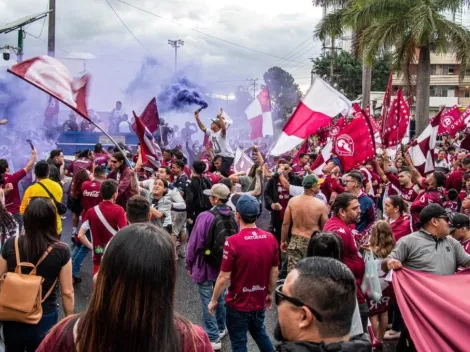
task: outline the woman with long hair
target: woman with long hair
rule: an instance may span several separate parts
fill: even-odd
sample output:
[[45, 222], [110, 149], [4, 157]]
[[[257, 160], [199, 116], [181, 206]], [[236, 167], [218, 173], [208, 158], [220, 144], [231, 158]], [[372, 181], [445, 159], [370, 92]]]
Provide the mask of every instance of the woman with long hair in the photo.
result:
[[384, 210], [387, 220], [391, 227], [392, 231], [394, 237], [396, 242], [401, 238], [413, 232], [411, 222], [411, 218], [408, 212], [408, 203], [399, 196], [395, 195], [391, 195], [385, 199], [385, 205]]
[[168, 195], [168, 181], [163, 179], [158, 179], [154, 181], [154, 186], [152, 191], [151, 212], [151, 219], [152, 223], [159, 227], [161, 227], [167, 231], [169, 235], [172, 233], [172, 223], [171, 212], [172, 204], [171, 199]]
[[177, 268], [173, 258], [174, 254], [173, 244], [169, 236], [165, 236], [160, 229], [150, 224], [133, 224], [118, 232], [110, 242], [103, 257], [96, 284], [88, 308], [84, 313], [62, 321], [49, 334], [38, 349], [37, 352], [67, 352], [71, 351], [84, 352], [104, 352], [127, 351], [152, 352], [206, 352], [213, 351], [208, 337], [200, 327], [195, 326], [175, 313], [174, 303]]
[[4, 247], [5, 242], [11, 237], [17, 235], [19, 229], [18, 225], [11, 214], [7, 211], [3, 203], [0, 201], [0, 249]]
[[[44, 301], [42, 305], [43, 312], [42, 319], [35, 325], [9, 321], [3, 321], [3, 327], [6, 351], [35, 351], [46, 334], [58, 322], [59, 310], [58, 299], [59, 291], [57, 283], [60, 283], [63, 307], [66, 316], [71, 315], [74, 309], [74, 295], [72, 279], [72, 268], [69, 249], [67, 245], [59, 241], [57, 232], [56, 209], [50, 198], [37, 197], [31, 199], [23, 215], [25, 236], [15, 236], [7, 240], [2, 250], [2, 255], [0, 259], [0, 277], [7, 272], [14, 272], [18, 263], [15, 251], [15, 242], [18, 241], [19, 255], [20, 262], [26, 262], [36, 265], [41, 257], [47, 252], [48, 254], [38, 266], [36, 275], [43, 277], [42, 289]], [[32, 270], [22, 267], [23, 274], [27, 274]]]
[[132, 190], [131, 183], [131, 177], [132, 177], [130, 169], [126, 161], [124, 154], [120, 152], [115, 152], [109, 160], [108, 164], [111, 170], [107, 178], [116, 180], [119, 184], [118, 193], [118, 197], [116, 203], [126, 209], [126, 205], [128, 200], [134, 195]]
[[387, 329], [388, 321], [388, 311], [392, 304], [392, 300], [394, 299], [393, 288], [389, 283], [385, 281], [386, 273], [381, 270], [381, 263], [391, 252], [395, 245], [395, 239], [391, 227], [387, 221], [381, 220], [373, 224], [369, 245], [369, 249], [373, 254], [375, 259], [379, 259], [377, 268], [382, 289], [382, 298], [380, 303], [375, 304], [370, 306], [370, 319], [372, 328], [377, 339], [382, 343]]

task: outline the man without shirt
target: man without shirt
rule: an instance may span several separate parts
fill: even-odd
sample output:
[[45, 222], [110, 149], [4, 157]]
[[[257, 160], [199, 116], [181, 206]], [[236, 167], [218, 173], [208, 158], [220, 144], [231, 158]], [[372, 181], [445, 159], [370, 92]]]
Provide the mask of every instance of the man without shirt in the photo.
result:
[[[288, 271], [293, 270], [297, 262], [306, 256], [308, 244], [312, 235], [316, 231], [321, 231], [328, 219], [328, 210], [326, 205], [320, 200], [314, 197], [314, 187], [319, 186], [319, 180], [313, 175], [309, 175], [304, 178], [302, 183], [304, 190], [304, 194], [290, 199], [286, 210], [282, 227], [281, 238], [281, 250], [288, 253]], [[287, 242], [287, 236], [292, 222], [292, 237], [288, 246]]]

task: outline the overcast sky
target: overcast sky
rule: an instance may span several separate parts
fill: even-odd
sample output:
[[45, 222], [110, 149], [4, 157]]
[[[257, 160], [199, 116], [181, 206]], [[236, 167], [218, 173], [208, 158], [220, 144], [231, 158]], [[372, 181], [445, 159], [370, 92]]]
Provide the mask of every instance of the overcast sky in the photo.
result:
[[[279, 65], [291, 73], [304, 90], [309, 86], [310, 67], [308, 58], [320, 54], [320, 43], [308, 39], [321, 17], [321, 8], [313, 8], [311, 0], [278, 1], [266, 0], [239, 0], [235, 3], [229, 0], [124, 0], [129, 3], [170, 20], [177, 21], [180, 25], [148, 14], [115, 0], [108, 0], [142, 44], [138, 43], [119, 20], [104, 0], [87, 0], [75, 1], [57, 0], [56, 21], [56, 57], [63, 58], [80, 53], [90, 53], [97, 58], [86, 64], [94, 77], [89, 104], [98, 109], [104, 109], [118, 99], [126, 101], [124, 90], [139, 70], [145, 55], [153, 55], [162, 63], [161, 76], [167, 76], [174, 70], [174, 49], [167, 44], [168, 39], [182, 39], [186, 44], [178, 51], [179, 66], [210, 88], [214, 94], [227, 94], [233, 92], [238, 85], [247, 85], [246, 78], [260, 78], [270, 66]], [[0, 25], [47, 9], [48, 0], [15, 0], [0, 2]], [[25, 58], [47, 53], [47, 24], [41, 20], [27, 27], [28, 34], [24, 42]], [[219, 38], [281, 58], [298, 46], [292, 53], [289, 61], [255, 52], [197, 33], [188, 28], [193, 28]], [[0, 36], [0, 45], [16, 44], [17, 36], [16, 32]], [[82, 61], [62, 60], [75, 73], [81, 69]], [[14, 64], [15, 56], [8, 64]], [[6, 63], [1, 62], [2, 71]], [[32, 35], [41, 37], [36, 39]]]

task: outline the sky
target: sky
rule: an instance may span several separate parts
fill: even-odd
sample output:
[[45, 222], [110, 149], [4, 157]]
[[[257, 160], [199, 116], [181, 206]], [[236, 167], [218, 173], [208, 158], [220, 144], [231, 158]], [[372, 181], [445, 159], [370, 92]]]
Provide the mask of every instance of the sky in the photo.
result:
[[[153, 14], [143, 12], [118, 0], [107, 0], [134, 35], [129, 32], [105, 0], [56, 0], [56, 55], [75, 75], [82, 70], [84, 61], [92, 76], [92, 83], [89, 99], [89, 107], [102, 111], [112, 109], [115, 101], [120, 100], [129, 105], [144, 103], [128, 101], [125, 91], [129, 84], [137, 75], [146, 56], [155, 57], [160, 64], [151, 75], [156, 87], [174, 74], [174, 49], [168, 45], [168, 40], [183, 40], [185, 45], [178, 50], [178, 66], [184, 74], [207, 88], [210, 93], [223, 96], [232, 94], [238, 85], [248, 86], [247, 78], [258, 78], [262, 81], [263, 72], [275, 65], [280, 66], [292, 74], [304, 92], [310, 84], [310, 69], [309, 58], [319, 56], [321, 49], [321, 43], [310, 38], [322, 14], [321, 9], [313, 7], [311, 0], [278, 1], [266, 0], [170, 0], [121, 0]], [[22, 17], [45, 11], [49, 0], [15, 0], [11, 1], [0, 1], [0, 25], [14, 21]], [[47, 53], [47, 21], [40, 20], [28, 27], [24, 45], [25, 59]], [[0, 46], [16, 44], [18, 33], [0, 34]], [[9, 62], [0, 61], [0, 71], [15, 63], [14, 55]], [[142, 100], [148, 100], [159, 91], [154, 91]], [[75, 59], [85, 57], [95, 59], [85, 61]]]

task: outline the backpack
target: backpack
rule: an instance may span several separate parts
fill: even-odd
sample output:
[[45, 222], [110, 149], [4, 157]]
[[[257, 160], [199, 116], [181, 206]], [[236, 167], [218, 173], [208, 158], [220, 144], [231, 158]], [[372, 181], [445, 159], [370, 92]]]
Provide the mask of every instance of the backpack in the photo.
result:
[[196, 201], [197, 206], [201, 211], [205, 211], [211, 209], [212, 207], [208, 196], [204, 195], [204, 190], [211, 189], [212, 185], [210, 180], [208, 178], [204, 177], [201, 176], [199, 180], [200, 180], [199, 185], [195, 199]]
[[[20, 259], [18, 244], [18, 237], [15, 238], [15, 252], [17, 265], [14, 272], [6, 272], [0, 280], [0, 321], [13, 321], [28, 324], [36, 324], [41, 320], [43, 313], [42, 304], [52, 292], [58, 280], [57, 278], [44, 297], [42, 295], [42, 285], [44, 278], [40, 276], [36, 275], [37, 268], [52, 250], [52, 246], [49, 247], [39, 260], [36, 265], [26, 262], [21, 262]], [[21, 267], [31, 267], [32, 271], [28, 274], [22, 274]]]
[[204, 259], [209, 265], [216, 268], [220, 268], [222, 262], [223, 250], [227, 238], [237, 233], [238, 233], [238, 226], [231, 211], [227, 216], [223, 214], [218, 210], [213, 208], [210, 212], [215, 216], [214, 220], [209, 231], [204, 250]]

